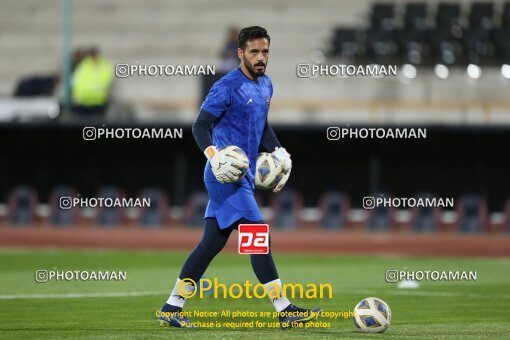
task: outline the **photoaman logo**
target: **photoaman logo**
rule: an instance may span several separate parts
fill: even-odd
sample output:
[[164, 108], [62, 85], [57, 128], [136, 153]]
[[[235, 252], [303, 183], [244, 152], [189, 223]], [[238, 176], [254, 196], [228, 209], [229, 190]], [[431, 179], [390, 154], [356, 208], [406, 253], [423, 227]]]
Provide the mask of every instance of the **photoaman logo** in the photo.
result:
[[213, 298], [235, 299], [244, 298], [252, 299], [253, 298], [260, 299], [269, 298], [274, 299], [282, 296], [293, 298], [320, 299], [327, 298], [331, 299], [333, 296], [332, 292], [333, 288], [331, 284], [325, 283], [317, 284], [309, 283], [305, 285], [298, 283], [293, 284], [287, 283], [280, 286], [277, 284], [272, 284], [268, 287], [262, 283], [252, 284], [248, 279], [242, 284], [238, 283], [226, 284], [219, 281], [218, 278], [211, 279], [203, 278], [198, 283], [188, 277], [177, 281], [177, 291], [180, 297], [187, 299], [196, 296], [203, 298], [204, 294], [211, 293]]
[[238, 250], [239, 254], [269, 254], [269, 224], [240, 224], [238, 231], [239, 236], [238, 245]]

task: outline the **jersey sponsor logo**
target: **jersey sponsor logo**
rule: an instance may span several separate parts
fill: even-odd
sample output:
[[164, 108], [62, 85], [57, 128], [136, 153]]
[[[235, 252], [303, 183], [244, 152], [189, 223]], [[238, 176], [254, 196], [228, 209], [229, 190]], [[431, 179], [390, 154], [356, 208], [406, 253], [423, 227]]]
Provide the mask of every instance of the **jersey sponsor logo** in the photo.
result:
[[239, 254], [269, 254], [269, 224], [239, 224], [239, 231], [238, 250]]

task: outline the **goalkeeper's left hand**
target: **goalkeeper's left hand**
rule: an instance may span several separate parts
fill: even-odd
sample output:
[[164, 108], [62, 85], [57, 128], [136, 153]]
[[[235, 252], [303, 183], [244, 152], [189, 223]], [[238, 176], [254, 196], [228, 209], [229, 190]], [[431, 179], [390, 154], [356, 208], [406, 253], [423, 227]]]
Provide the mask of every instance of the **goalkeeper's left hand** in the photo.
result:
[[275, 187], [274, 186], [273, 192], [277, 193], [280, 192], [286, 183], [290, 175], [292, 167], [292, 162], [290, 156], [290, 154], [285, 150], [287, 149], [279, 147], [275, 151], [271, 153], [281, 162], [283, 169], [283, 175], [282, 177]]

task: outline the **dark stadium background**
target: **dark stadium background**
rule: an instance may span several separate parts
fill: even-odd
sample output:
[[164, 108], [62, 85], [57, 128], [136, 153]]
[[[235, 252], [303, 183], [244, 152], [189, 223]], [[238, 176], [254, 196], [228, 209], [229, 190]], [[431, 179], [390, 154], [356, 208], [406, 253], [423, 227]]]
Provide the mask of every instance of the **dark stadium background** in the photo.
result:
[[[399, 197], [412, 196], [421, 192], [431, 192], [443, 197], [459, 197], [464, 194], [477, 194], [487, 197], [490, 211], [501, 211], [509, 195], [510, 179], [510, 159], [505, 156], [510, 147], [510, 129], [503, 127], [453, 127], [427, 126], [427, 139], [389, 140], [361, 139], [327, 140], [326, 133], [327, 126], [302, 127], [275, 125], [275, 130], [280, 140], [292, 154], [295, 170], [287, 186], [300, 190], [307, 206], [314, 206], [326, 190], [342, 191], [350, 196], [354, 207], [361, 208], [362, 197], [383, 191]], [[183, 129], [183, 139], [105, 139], [86, 141], [81, 138], [83, 125], [3, 124], [0, 128], [0, 145], [4, 146], [1, 159], [0, 200], [6, 202], [8, 192], [21, 183], [38, 188], [41, 201], [47, 202], [49, 193], [55, 186], [64, 184], [77, 188], [82, 195], [93, 197], [100, 186], [114, 185], [123, 188], [129, 196], [134, 197], [145, 187], [155, 186], [161, 188], [168, 194], [172, 205], [184, 205], [192, 192], [204, 190], [202, 178], [205, 159], [195, 143], [189, 125], [106, 125], [110, 127], [166, 127]], [[259, 191], [266, 203], [270, 194]]]

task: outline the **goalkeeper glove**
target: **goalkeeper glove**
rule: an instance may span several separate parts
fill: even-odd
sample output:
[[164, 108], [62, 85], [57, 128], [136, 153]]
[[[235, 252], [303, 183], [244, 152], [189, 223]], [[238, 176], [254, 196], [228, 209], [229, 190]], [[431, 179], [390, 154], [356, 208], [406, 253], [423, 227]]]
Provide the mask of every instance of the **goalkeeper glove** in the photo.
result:
[[280, 147], [275, 150], [272, 154], [274, 156], [281, 162], [282, 166], [282, 177], [273, 190], [273, 192], [277, 193], [280, 192], [286, 183], [290, 175], [292, 167], [292, 162], [290, 158], [290, 154], [287, 152], [285, 148]]
[[223, 150], [217, 151], [214, 146], [210, 146], [203, 152], [210, 161], [212, 171], [217, 180], [222, 184], [227, 183], [233, 183], [238, 181], [242, 177], [242, 173], [241, 169], [245, 166], [242, 162], [232, 157], [229, 157], [227, 153]]

